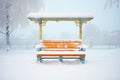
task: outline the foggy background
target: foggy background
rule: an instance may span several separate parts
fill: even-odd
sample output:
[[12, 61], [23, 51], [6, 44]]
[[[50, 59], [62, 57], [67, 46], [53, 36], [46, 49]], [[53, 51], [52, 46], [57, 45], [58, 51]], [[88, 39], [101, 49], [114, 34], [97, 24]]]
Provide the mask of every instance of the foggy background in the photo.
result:
[[[27, 19], [27, 17], [28, 13], [33, 12], [42, 12], [40, 13], [46, 12], [44, 13], [50, 12], [54, 13], [55, 12], [76, 13], [80, 13], [84, 12], [87, 13], [92, 13], [94, 17], [94, 19], [86, 24], [83, 24], [83, 43], [87, 45], [92, 48], [115, 48], [120, 47], [120, 20], [119, 22], [120, 16], [120, 8], [115, 6], [118, 4], [114, 4], [110, 6], [108, 4], [105, 9], [106, 0], [103, 1], [99, 0], [51, 0], [53, 1], [49, 0], [0, 0], [0, 49], [2, 49], [6, 48], [6, 26], [9, 25], [9, 33], [10, 47], [13, 48], [25, 48], [29, 49], [34, 48], [36, 44], [39, 40], [39, 26], [33, 22]], [[79, 39], [79, 27], [76, 26], [74, 22], [66, 22], [63, 21], [59, 22], [47, 22], [45, 26], [43, 28], [43, 39]]]

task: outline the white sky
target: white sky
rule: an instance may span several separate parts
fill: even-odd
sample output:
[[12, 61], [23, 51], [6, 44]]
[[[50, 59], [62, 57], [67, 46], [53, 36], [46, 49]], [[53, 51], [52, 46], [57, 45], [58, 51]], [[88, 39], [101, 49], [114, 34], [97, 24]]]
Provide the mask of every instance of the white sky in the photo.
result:
[[117, 9], [116, 5], [112, 5], [112, 8], [109, 7], [109, 4], [105, 10], [104, 9], [105, 4], [107, 0], [43, 0], [44, 4], [45, 4], [45, 8], [44, 12], [53, 12], [51, 13], [56, 12], [63, 12], [68, 13], [66, 12], [70, 13], [68, 12], [73, 13], [79, 13], [83, 12], [87, 13], [85, 12], [93, 13], [94, 17], [94, 18], [95, 19], [90, 22], [95, 25], [101, 29], [109, 30], [112, 31], [110, 30], [115, 30], [119, 29], [120, 31], [120, 7], [118, 8]]

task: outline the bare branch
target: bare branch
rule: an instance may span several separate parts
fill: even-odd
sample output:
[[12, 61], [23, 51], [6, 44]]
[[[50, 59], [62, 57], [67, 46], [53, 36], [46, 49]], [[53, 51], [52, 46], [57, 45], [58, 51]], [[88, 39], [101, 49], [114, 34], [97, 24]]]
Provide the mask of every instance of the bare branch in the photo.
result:
[[5, 34], [7, 34], [5, 32], [1, 31], [0, 32], [0, 33]]
[[119, 7], [119, 0], [115, 0], [117, 1], [117, 7]]
[[107, 5], [109, 2], [109, 0], [107, 0], [107, 3], [106, 1], [104, 9], [106, 9]]
[[9, 35], [14, 31], [16, 27], [15, 27], [10, 31]]
[[106, 1], [104, 9], [106, 9], [107, 5], [111, 7], [109, 8], [111, 8], [113, 4], [117, 4], [117, 7], [119, 7], [119, 0], [107, 0], [107, 3]]
[[113, 1], [114, 0], [110, 0], [109, 5], [110, 3], [110, 9], [112, 7]]

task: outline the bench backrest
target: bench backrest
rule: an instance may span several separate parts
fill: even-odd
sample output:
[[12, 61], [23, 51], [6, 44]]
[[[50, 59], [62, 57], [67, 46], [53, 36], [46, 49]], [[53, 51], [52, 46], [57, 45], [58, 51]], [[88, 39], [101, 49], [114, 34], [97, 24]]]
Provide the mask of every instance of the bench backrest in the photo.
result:
[[42, 40], [40, 41], [41, 47], [46, 48], [79, 48], [83, 45], [82, 44], [81, 40]]

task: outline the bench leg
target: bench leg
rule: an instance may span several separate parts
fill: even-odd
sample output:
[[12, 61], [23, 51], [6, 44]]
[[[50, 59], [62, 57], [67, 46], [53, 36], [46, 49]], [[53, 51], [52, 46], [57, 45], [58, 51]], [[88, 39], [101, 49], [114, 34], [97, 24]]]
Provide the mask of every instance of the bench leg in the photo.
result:
[[80, 59], [80, 61], [83, 63], [81, 64], [85, 64], [85, 56], [81, 56]]
[[43, 62], [42, 61], [42, 57], [41, 56], [37, 56], [37, 61]]
[[86, 48], [82, 48], [79, 50], [85, 52], [86, 50]]
[[63, 57], [61, 55], [59, 58], [60, 62], [63, 62]]

